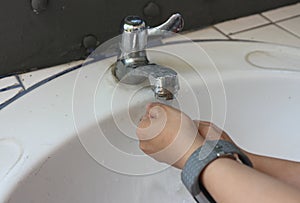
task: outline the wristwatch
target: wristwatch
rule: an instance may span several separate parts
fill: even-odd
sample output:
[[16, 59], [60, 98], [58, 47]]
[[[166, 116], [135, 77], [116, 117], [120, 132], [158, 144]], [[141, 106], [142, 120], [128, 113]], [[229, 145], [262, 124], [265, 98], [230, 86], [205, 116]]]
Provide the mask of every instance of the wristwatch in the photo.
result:
[[199, 148], [190, 156], [185, 165], [182, 171], [181, 176], [182, 181], [197, 202], [206, 203], [214, 203], [216, 202], [199, 180], [199, 177], [206, 166], [213, 161], [218, 158], [223, 157], [229, 157], [234, 159], [252, 168], [252, 164], [248, 157], [243, 153], [233, 144], [227, 141], [223, 140], [207, 140], [203, 146]]

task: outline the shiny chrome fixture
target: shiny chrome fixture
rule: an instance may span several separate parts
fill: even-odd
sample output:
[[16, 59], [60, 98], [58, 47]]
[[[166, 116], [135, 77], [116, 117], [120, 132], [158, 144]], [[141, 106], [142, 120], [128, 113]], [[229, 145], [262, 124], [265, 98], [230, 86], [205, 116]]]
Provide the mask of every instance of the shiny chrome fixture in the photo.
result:
[[179, 88], [179, 84], [177, 74], [174, 70], [152, 63], [150, 63], [147, 57], [146, 50], [148, 36], [160, 36], [167, 31], [174, 32], [178, 32], [182, 30], [184, 23], [182, 16], [179, 14], [173, 14], [165, 23], [153, 28], [148, 28], [143, 20], [137, 16], [127, 16], [124, 20], [122, 28], [123, 29], [121, 42], [120, 43], [120, 52], [113, 71], [115, 76], [120, 82], [128, 84], [141, 84], [147, 77], [156, 97], [168, 100], [173, 99]]

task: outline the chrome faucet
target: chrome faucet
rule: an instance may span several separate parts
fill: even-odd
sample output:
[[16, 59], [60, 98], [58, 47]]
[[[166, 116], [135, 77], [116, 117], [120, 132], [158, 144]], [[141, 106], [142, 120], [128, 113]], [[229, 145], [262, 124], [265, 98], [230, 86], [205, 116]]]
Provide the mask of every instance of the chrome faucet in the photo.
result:
[[182, 30], [184, 23], [182, 16], [179, 14], [173, 14], [165, 23], [153, 28], [146, 27], [146, 23], [138, 16], [129, 16], [124, 19], [122, 36], [120, 44], [120, 52], [117, 61], [113, 70], [114, 74], [119, 81], [128, 84], [141, 84], [147, 77], [156, 97], [168, 100], [173, 99], [179, 88], [179, 84], [177, 74], [174, 70], [152, 63], [150, 63], [147, 57], [146, 51], [148, 36], [157, 36], [162, 35], [165, 31], [178, 32]]

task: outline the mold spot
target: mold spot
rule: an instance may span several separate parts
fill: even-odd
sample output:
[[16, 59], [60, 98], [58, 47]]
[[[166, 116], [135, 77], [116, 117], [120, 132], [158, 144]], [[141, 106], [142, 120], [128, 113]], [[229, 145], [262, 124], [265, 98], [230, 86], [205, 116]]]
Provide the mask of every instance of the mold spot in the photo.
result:
[[33, 11], [37, 14], [41, 13], [42, 11], [46, 10], [48, 4], [48, 0], [31, 0], [31, 4]]

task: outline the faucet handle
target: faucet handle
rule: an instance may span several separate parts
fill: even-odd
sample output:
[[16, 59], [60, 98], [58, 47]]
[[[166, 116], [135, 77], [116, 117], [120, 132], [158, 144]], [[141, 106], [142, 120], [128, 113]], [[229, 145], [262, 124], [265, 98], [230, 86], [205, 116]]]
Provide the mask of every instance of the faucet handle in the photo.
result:
[[184, 25], [184, 21], [182, 16], [178, 13], [172, 15], [169, 19], [160, 25], [152, 28], [146, 27], [146, 25], [145, 21], [138, 16], [128, 16], [123, 20], [123, 24], [122, 31], [129, 32], [142, 31], [146, 29], [148, 30], [148, 35], [159, 35], [161, 30], [162, 31], [168, 31], [175, 32], [175, 33], [179, 32], [183, 29]]
[[182, 16], [178, 13], [174, 14], [167, 20], [167, 21], [156, 27], [152, 28], [148, 28], [148, 35], [150, 36], [154, 36], [161, 35], [162, 30], [163, 31], [167, 31], [174, 32], [176, 33], [179, 32], [183, 29], [184, 25], [184, 21]]
[[146, 24], [144, 20], [138, 16], [137, 16], [129, 15], [131, 16], [127, 16], [123, 21], [122, 26], [123, 24], [122, 31], [123, 32], [133, 32], [142, 31], [146, 29]]
[[171, 16], [167, 21], [160, 25], [156, 27], [152, 28], [148, 28], [144, 20], [137, 16], [128, 16], [123, 20], [122, 27], [122, 39], [120, 45], [121, 52], [120, 57], [121, 58], [133, 52], [143, 51], [147, 45], [147, 40], [148, 36], [161, 36], [164, 30], [165, 31], [178, 32], [182, 30], [184, 25], [184, 21], [182, 16], [178, 13]]

